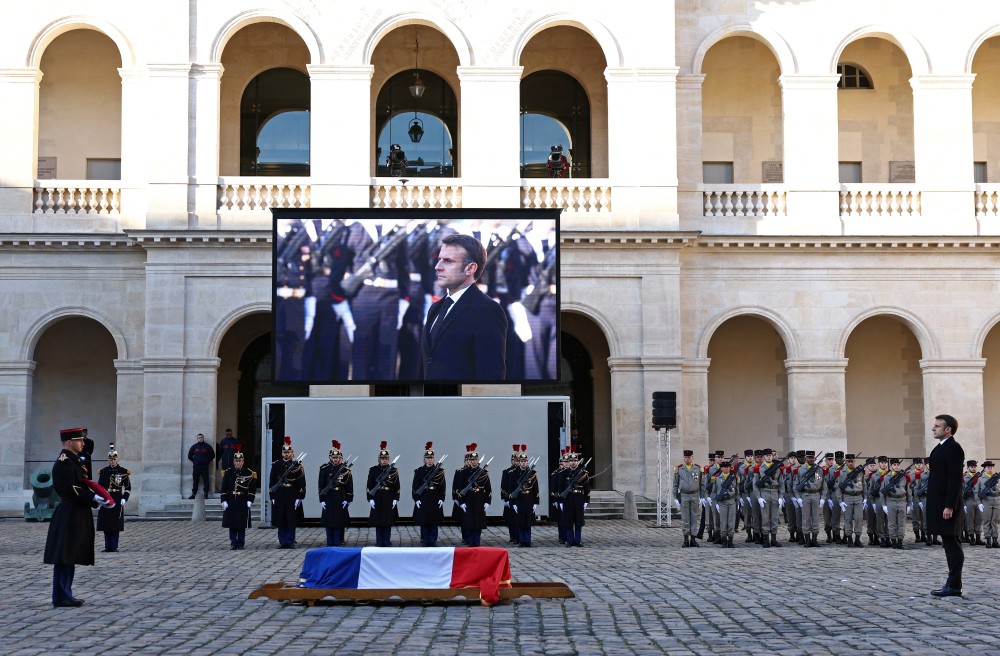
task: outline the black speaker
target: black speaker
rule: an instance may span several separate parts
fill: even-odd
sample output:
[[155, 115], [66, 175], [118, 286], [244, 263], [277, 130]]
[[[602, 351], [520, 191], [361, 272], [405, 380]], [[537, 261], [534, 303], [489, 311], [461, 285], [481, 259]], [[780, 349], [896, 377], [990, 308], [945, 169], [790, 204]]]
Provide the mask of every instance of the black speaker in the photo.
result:
[[654, 392], [652, 402], [652, 424], [653, 428], [658, 429], [664, 428], [669, 429], [676, 427], [676, 392]]

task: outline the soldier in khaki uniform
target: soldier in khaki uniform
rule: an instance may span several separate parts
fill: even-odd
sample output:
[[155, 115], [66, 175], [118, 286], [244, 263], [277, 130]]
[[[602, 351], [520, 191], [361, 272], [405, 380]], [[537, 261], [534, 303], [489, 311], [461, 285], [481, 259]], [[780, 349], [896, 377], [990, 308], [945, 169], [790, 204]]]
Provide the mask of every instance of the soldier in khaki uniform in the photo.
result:
[[695, 540], [694, 535], [701, 505], [702, 493], [702, 468], [693, 462], [693, 450], [683, 450], [683, 463], [676, 466], [673, 478], [673, 492], [675, 504], [679, 509], [681, 514], [681, 522], [684, 539], [683, 547], [695, 547], [699, 546]]
[[[844, 534], [843, 543], [849, 547], [863, 547], [860, 538], [865, 505], [864, 494], [865, 481], [863, 467], [855, 467], [856, 455], [848, 452], [845, 456], [845, 467], [837, 476], [836, 486], [839, 505], [844, 517]], [[853, 532], [853, 542], [851, 537]]]
[[974, 496], [977, 501], [977, 508], [983, 516], [987, 548], [1000, 548], [1000, 542], [998, 542], [998, 525], [1000, 525], [1000, 474], [994, 473], [994, 463], [986, 460], [983, 464], [983, 474], [977, 483]]
[[901, 462], [899, 458], [890, 458], [890, 471], [881, 478], [880, 485], [880, 498], [882, 509], [885, 513], [887, 518], [887, 533], [891, 548], [903, 549], [903, 539], [905, 531], [906, 512], [910, 501], [910, 477], [908, 473], [901, 471], [900, 466]]
[[880, 488], [882, 479], [889, 471], [888, 456], [879, 456], [876, 470], [868, 478], [868, 502], [874, 511], [875, 544], [885, 548], [890, 547], [887, 529], [887, 517], [880, 498]]
[[798, 468], [798, 481], [795, 487], [798, 495], [798, 504], [802, 510], [802, 528], [806, 535], [805, 546], [810, 547], [818, 547], [819, 519], [823, 490], [823, 471], [819, 464], [815, 462], [815, 451], [807, 450], [805, 454], [805, 463]]
[[706, 523], [706, 518], [709, 525], [709, 538], [711, 542], [713, 532], [710, 506], [707, 502], [708, 492], [711, 490], [707, 489], [708, 474], [711, 468], [714, 467], [716, 456], [714, 451], [708, 453], [707, 458], [708, 464], [702, 468], [701, 487], [701, 498], [700, 502], [701, 508], [701, 517], [696, 539], [702, 539], [704, 534], [704, 530]]
[[914, 469], [912, 476], [911, 494], [912, 500], [912, 525], [915, 536], [915, 543], [923, 542], [927, 545], [931, 545], [931, 539], [926, 530], [926, 512], [927, 484], [930, 476], [924, 469], [924, 459], [919, 457], [913, 459]]
[[786, 456], [787, 463], [784, 467], [783, 476], [783, 503], [786, 519], [786, 523], [789, 533], [788, 542], [793, 543], [798, 541], [801, 530], [801, 515], [795, 501], [794, 486], [795, 479], [794, 474], [798, 469], [799, 461], [797, 452], [792, 451]]
[[736, 513], [736, 498], [739, 494], [737, 487], [737, 475], [731, 471], [731, 463], [727, 460], [722, 460], [720, 474], [715, 478], [711, 500], [720, 518], [721, 545], [725, 548], [734, 548], [733, 537], [735, 531]]
[[978, 470], [978, 464], [976, 460], [967, 460], [967, 470], [963, 476], [964, 482], [963, 498], [964, 508], [963, 516], [965, 541], [970, 545], [981, 546], [985, 544], [982, 540], [982, 530], [983, 516], [978, 507], [978, 500], [973, 491], [982, 475]]
[[762, 532], [761, 545], [766, 548], [782, 546], [777, 540], [779, 502], [781, 498], [782, 478], [782, 468], [780, 464], [773, 461], [774, 453], [771, 449], [764, 449], [762, 453], [762, 463], [754, 468], [753, 487], [762, 518], [761, 534]]

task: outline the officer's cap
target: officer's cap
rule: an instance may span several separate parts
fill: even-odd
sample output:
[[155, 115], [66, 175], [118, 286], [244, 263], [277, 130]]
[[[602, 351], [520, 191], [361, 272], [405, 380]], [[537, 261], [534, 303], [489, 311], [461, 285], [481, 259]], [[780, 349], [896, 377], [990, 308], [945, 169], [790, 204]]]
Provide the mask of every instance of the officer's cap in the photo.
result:
[[889, 463], [892, 464], [899, 464], [901, 463], [901, 459], [899, 458], [890, 458]]
[[857, 454], [849, 453], [845, 455], [845, 459], [848, 460], [855, 460]]
[[916, 464], [923, 464], [924, 460], [924, 459], [920, 457], [915, 457], [917, 458], [913, 458], [913, 463]]
[[842, 451], [837, 450], [839, 451], [835, 451], [834, 457], [839, 458], [844, 458], [846, 454]]
[[753, 452], [753, 455], [756, 456], [760, 456], [764, 455], [763, 450], [759, 449], [755, 449]]
[[745, 449], [744, 452], [744, 456], [750, 456], [754, 455], [754, 450], [752, 449]]
[[993, 461], [991, 461], [987, 460], [982, 463], [983, 468], [989, 467], [993, 467], [994, 465]]
[[291, 436], [284, 436], [284, 443], [282, 447], [282, 453], [290, 452], [293, 450], [291, 444]]
[[724, 460], [721, 464], [720, 466], [724, 468], [728, 468], [731, 467], [731, 464], [729, 460]]
[[337, 440], [332, 440], [332, 447], [329, 451], [329, 456], [335, 456], [342, 457], [341, 446], [340, 442]]
[[884, 456], [878, 456], [878, 462], [888, 462], [888, 457], [883, 455]]
[[683, 456], [686, 457], [693, 457], [694, 453], [693, 450], [684, 450], [683, 452]]
[[867, 458], [866, 459], [866, 465], [871, 464], [876, 464], [876, 459], [873, 457], [869, 457]]
[[390, 454], [387, 448], [387, 441], [383, 440], [380, 443], [378, 458], [384, 458], [382, 457], [388, 458]]
[[762, 455], [766, 456], [769, 455], [773, 455], [774, 451], [770, 448], [766, 448], [762, 450]]
[[707, 457], [709, 458], [707, 459], [713, 460], [717, 457], [715, 452], [709, 452]]
[[977, 461], [973, 459], [971, 459], [967, 461], [967, 466], [973, 467], [971, 466], [977, 466]]
[[805, 457], [806, 453], [806, 451], [800, 449], [795, 452], [796, 457], [801, 460]]
[[108, 460], [120, 457], [116, 449], [115, 450], [115, 445], [112, 441], [109, 445]]
[[63, 441], [79, 439], [84, 439], [85, 435], [85, 429], [81, 428], [73, 428], [69, 429], [64, 429], [60, 430], [60, 441]]
[[816, 455], [814, 450], [806, 450], [804, 455], [806, 456], [804, 457], [815, 457], [815, 455]]

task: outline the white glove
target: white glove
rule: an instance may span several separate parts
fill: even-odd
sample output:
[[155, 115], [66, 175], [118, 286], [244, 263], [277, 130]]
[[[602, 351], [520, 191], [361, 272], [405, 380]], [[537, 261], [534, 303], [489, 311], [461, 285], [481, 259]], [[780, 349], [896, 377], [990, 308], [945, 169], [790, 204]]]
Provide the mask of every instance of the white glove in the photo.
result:
[[906, 512], [909, 513], [912, 511], [912, 505], [908, 505], [906, 508]]
[[440, 500], [437, 503], [439, 508], [443, 508], [444, 502]]
[[418, 500], [416, 502], [415, 500], [415, 505], [418, 510], [421, 506], [421, 502], [422, 501]]
[[590, 504], [585, 502], [583, 505], [584, 510], [586, 510]]
[[342, 501], [342, 508], [346, 509], [349, 504], [349, 502], [345, 500], [346, 501]]
[[295, 499], [294, 504], [294, 508], [297, 509], [302, 505], [302, 500], [300, 499]]
[[349, 304], [346, 300], [332, 305], [334, 311], [343, 324], [349, 339], [352, 343], [356, 327]]
[[462, 503], [464, 504], [460, 504], [460, 507], [463, 512], [467, 512], [467, 508], [466, 504]]
[[828, 502], [828, 507], [832, 510], [834, 506], [834, 503], [832, 499], [829, 499]]
[[325, 501], [321, 501], [321, 506], [324, 511], [327, 509], [327, 505]]
[[122, 507], [123, 506], [126, 504], [127, 500], [126, 498], [122, 498], [119, 503]]
[[762, 509], [764, 508], [766, 504], [766, 500], [763, 498], [759, 498], [758, 500], [759, 504]]
[[978, 506], [977, 506], [980, 512], [984, 512], [985, 511], [984, 504], [979, 503]]
[[484, 512], [488, 511], [490, 503], [484, 503]]
[[305, 299], [304, 304], [305, 319], [304, 324], [304, 336], [305, 340], [308, 340], [311, 334], [314, 325], [316, 305], [316, 299], [313, 295]]
[[510, 505], [508, 500], [504, 500], [503, 502], [505, 507], [509, 507], [509, 505]]
[[534, 504], [532, 509], [533, 511], [533, 513], [537, 513], [538, 504]]
[[400, 299], [398, 303], [398, 309], [397, 330], [399, 330], [402, 326], [404, 316], [410, 304], [408, 300], [404, 299]]
[[839, 504], [842, 510], [842, 511], [846, 512], [847, 506], [848, 505], [844, 502], [840, 502], [840, 504]]
[[375, 507], [375, 502], [373, 498], [371, 501], [370, 499], [370, 506], [373, 510]]
[[392, 508], [396, 508], [398, 502], [397, 500], [393, 500], [392, 503]]
[[785, 505], [785, 500], [783, 497], [779, 497], [778, 501], [779, 505], [779, 508], [783, 509]]
[[517, 513], [518, 511], [517, 506], [515, 505], [512, 506], [514, 512]]
[[93, 501], [97, 503], [103, 507], [106, 503], [104, 499], [101, 495], [97, 494], [93, 494]]
[[680, 509], [681, 507], [680, 501], [678, 499], [674, 499], [674, 503], [677, 508]]
[[522, 342], [528, 342], [532, 337], [532, 331], [528, 319], [526, 309], [520, 301], [509, 304], [507, 309], [512, 321], [515, 333]]
[[883, 505], [882, 508], [884, 513], [887, 514], [888, 514], [888, 509], [886, 505]]
[[253, 501], [247, 501], [247, 509], [252, 508]]
[[227, 502], [223, 501], [221, 505], [222, 505], [222, 509], [225, 511], [227, 510], [229, 506]]
[[923, 502], [919, 502], [918, 505], [922, 511], [924, 508], [924, 504]]
[[562, 511], [564, 506], [563, 507], [563, 503], [558, 503], [556, 504], [560, 511]]
[[721, 512], [720, 504], [716, 503], [715, 506], [717, 512]]
[[964, 506], [963, 509], [966, 515], [967, 513], [968, 515], [968, 507], [966, 506]]

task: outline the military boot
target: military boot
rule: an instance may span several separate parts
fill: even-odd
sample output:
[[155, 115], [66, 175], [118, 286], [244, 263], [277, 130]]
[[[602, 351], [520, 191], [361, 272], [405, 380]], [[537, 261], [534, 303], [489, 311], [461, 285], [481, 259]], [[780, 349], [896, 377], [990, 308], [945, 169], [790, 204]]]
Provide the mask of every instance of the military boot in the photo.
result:
[[876, 538], [875, 534], [869, 532], [868, 537], [869, 535], [869, 540], [868, 544], [869, 546], [873, 546], [877, 544]]
[[994, 536], [992, 541], [993, 543], [993, 547], [996, 548], [1000, 548], [1000, 543], [998, 543], [998, 538], [995, 536]]
[[933, 535], [932, 538], [932, 545], [940, 545], [942, 544], [940, 540], [939, 539], [940, 535]]
[[826, 527], [825, 532], [827, 537], [826, 541], [827, 545], [833, 543], [832, 529]]
[[775, 547], [779, 547], [783, 546], [778, 542], [776, 535], [776, 533], [772, 533], [770, 536], [770, 546]]
[[931, 546], [932, 544], [931, 538], [930, 534], [923, 530], [922, 535], [925, 546]]
[[747, 528], [746, 533], [746, 537], [744, 541], [745, 543], [749, 543], [753, 541], [754, 540], [752, 528]]
[[795, 529], [789, 529], [789, 536], [788, 541], [789, 543], [793, 543], [797, 542], [797, 535], [798, 531]]
[[841, 531], [835, 528], [833, 532], [834, 536], [833, 540], [835, 544], [840, 544], [843, 542], [841, 536]]
[[757, 542], [764, 548], [770, 548], [771, 544], [767, 535], [763, 533], [761, 539]]
[[689, 534], [684, 536], [684, 541], [682, 547], [686, 548], [690, 546], [690, 538]]
[[854, 547], [859, 548], [863, 548], [864, 545], [862, 544], [860, 539], [860, 535], [856, 535], [854, 539]]
[[690, 537], [690, 542], [689, 546], [692, 547], [699, 547], [698, 542], [697, 544], [695, 537], [697, 537], [693, 535], [691, 536]]
[[895, 547], [897, 550], [901, 550], [904, 548], [903, 545], [903, 539], [900, 538], [895, 540]]
[[976, 533], [975, 535], [975, 539], [974, 546], [981, 546], [985, 544], [982, 539], [981, 534], [982, 533]]
[[888, 548], [891, 546], [889, 542], [889, 538], [887, 537], [883, 537], [880, 542], [881, 544], [881, 548]]
[[812, 532], [811, 546], [814, 547], [818, 547], [820, 546], [818, 542], [818, 532], [814, 532], [813, 534]]

